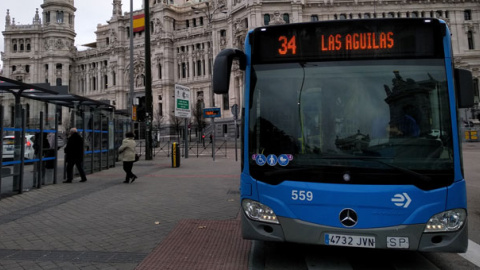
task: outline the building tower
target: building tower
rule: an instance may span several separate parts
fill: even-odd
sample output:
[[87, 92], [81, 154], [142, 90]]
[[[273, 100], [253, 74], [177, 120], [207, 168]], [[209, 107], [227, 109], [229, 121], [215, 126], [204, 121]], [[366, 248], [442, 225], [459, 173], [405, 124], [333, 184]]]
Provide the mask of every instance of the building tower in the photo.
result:
[[53, 85], [69, 85], [71, 77], [70, 69], [73, 64], [72, 53], [75, 52], [74, 41], [76, 35], [74, 25], [76, 8], [74, 6], [74, 0], [44, 0], [44, 3], [41, 5], [43, 18], [43, 37], [39, 43], [40, 51], [42, 51], [38, 64], [36, 66], [40, 72], [38, 72], [40, 77], [38, 81], [48, 82]]

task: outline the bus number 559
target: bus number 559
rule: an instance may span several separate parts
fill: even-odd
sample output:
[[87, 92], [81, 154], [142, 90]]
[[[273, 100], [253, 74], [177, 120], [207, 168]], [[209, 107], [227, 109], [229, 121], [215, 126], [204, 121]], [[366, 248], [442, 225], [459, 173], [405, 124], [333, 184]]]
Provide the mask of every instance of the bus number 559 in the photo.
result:
[[312, 191], [298, 190], [292, 190], [291, 196], [292, 200], [308, 201], [312, 201], [313, 199], [313, 193]]

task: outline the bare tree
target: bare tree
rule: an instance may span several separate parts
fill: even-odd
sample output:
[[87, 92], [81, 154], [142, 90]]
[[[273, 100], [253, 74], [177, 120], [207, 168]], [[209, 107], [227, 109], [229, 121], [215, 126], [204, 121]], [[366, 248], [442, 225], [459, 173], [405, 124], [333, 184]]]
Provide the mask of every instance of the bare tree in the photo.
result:
[[174, 113], [172, 113], [170, 114], [171, 122], [177, 135], [179, 142], [180, 140], [180, 130], [182, 126], [183, 118], [177, 117], [176, 117]]
[[193, 115], [195, 119], [195, 123], [200, 133], [198, 137], [200, 139], [203, 134], [203, 130], [206, 126], [206, 123], [203, 116], [203, 110], [204, 104], [202, 100], [197, 100], [196, 107], [195, 105], [195, 110], [193, 110]]
[[161, 134], [161, 129], [165, 120], [165, 118], [162, 114], [160, 110], [157, 107], [155, 110], [154, 108], [152, 123], [152, 129], [154, 132], [154, 137], [153, 144], [154, 142], [154, 147], [157, 147], [159, 139], [159, 135]]
[[63, 120], [62, 122], [62, 126], [65, 133], [69, 133], [68, 132], [72, 126], [71, 125], [71, 118], [70, 114], [65, 114], [62, 120]]

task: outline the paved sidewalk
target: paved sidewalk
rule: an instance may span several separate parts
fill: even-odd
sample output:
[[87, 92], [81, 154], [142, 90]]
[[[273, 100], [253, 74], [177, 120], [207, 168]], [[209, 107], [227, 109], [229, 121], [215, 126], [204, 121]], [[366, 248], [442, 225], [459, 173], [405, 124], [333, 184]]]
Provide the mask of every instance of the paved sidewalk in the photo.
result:
[[134, 165], [133, 171], [139, 177], [133, 184], [123, 184], [124, 174], [120, 161], [115, 168], [89, 175], [86, 183], [75, 182], [70, 184], [51, 185], [0, 200], [0, 269], [202, 269], [247, 269], [250, 241], [243, 240], [240, 235], [239, 206], [239, 187], [240, 161], [236, 162], [233, 151], [228, 158], [218, 156], [215, 161], [207, 157], [182, 159], [180, 168], [171, 168], [171, 160], [163, 157], [150, 161], [141, 160]]

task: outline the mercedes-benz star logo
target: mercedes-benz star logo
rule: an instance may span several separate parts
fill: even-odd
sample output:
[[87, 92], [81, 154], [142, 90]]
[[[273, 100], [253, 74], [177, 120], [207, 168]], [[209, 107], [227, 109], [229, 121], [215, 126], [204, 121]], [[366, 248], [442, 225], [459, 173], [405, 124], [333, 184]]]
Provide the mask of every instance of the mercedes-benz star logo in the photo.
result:
[[339, 215], [340, 222], [346, 227], [352, 227], [356, 225], [358, 220], [358, 217], [356, 212], [352, 209], [347, 208], [342, 210]]

